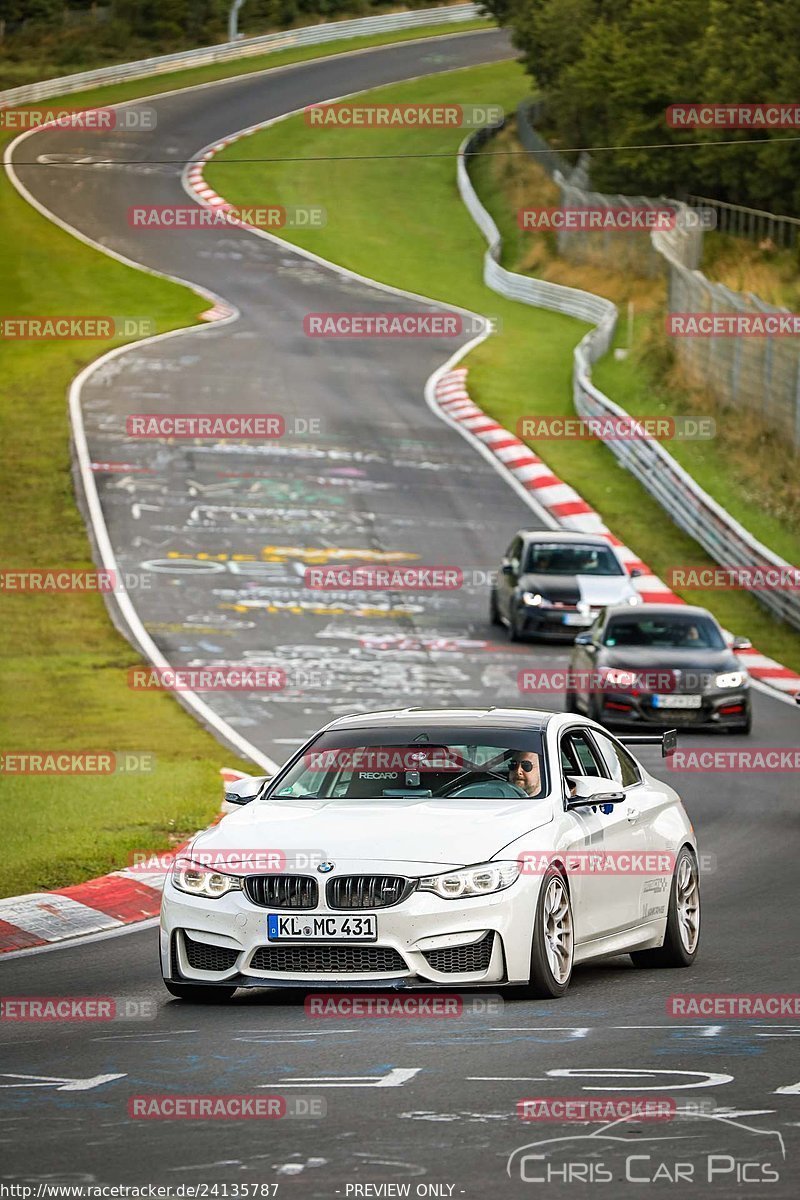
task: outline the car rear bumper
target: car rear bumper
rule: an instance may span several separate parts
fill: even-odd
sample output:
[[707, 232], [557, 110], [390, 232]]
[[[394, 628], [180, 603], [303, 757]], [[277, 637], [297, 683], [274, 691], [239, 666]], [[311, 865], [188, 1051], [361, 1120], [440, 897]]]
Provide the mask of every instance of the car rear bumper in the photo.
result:
[[597, 695], [597, 714], [604, 723], [618, 725], [645, 725], [664, 728], [680, 728], [717, 729], [725, 727], [738, 727], [750, 722], [750, 697], [748, 691], [739, 689], [733, 692], [711, 692], [703, 695], [700, 707], [692, 709], [654, 706], [652, 693], [635, 695], [621, 691], [607, 691]]

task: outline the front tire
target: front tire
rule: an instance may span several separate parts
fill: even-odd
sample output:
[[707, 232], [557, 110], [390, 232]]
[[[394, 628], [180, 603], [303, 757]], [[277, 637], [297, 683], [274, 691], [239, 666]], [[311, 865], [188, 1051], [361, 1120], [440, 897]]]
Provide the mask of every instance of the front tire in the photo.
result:
[[671, 886], [665, 939], [662, 947], [630, 953], [635, 966], [642, 968], [683, 968], [691, 966], [695, 959], [699, 945], [700, 927], [700, 901], [698, 864], [690, 848], [684, 846], [678, 854]]
[[567, 991], [571, 979], [574, 950], [574, 927], [570, 896], [566, 880], [562, 873], [551, 866], [544, 874], [538, 900], [533, 933], [529, 982], [524, 992], [526, 998], [546, 999], [559, 998]]
[[513, 643], [519, 643], [522, 639], [522, 635], [519, 628], [516, 610], [514, 606], [511, 606], [509, 611], [508, 626], [508, 640]]
[[490, 624], [494, 626], [500, 626], [502, 622], [499, 610], [496, 591], [493, 588], [490, 593], [489, 616]]
[[222, 1003], [230, 1000], [236, 991], [236, 987], [212, 986], [206, 986], [201, 984], [187, 983], [180, 983], [164, 980], [164, 984], [168, 992], [173, 996], [179, 999], [190, 1002], [204, 1004]]

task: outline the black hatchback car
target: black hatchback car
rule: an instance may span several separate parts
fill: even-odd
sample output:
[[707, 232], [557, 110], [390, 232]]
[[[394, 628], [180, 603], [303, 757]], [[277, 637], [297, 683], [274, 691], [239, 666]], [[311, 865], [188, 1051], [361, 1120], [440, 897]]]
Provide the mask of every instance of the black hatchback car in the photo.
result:
[[749, 675], [733, 651], [751, 647], [747, 638], [736, 638], [729, 646], [717, 621], [705, 608], [671, 604], [644, 604], [638, 608], [616, 605], [602, 612], [591, 629], [579, 634], [571, 651], [567, 698], [567, 711], [582, 712], [607, 725], [695, 726], [749, 733], [751, 728]]
[[493, 624], [507, 626], [509, 641], [519, 641], [528, 636], [566, 638], [572, 640], [579, 629], [588, 629], [604, 606], [621, 604], [640, 605], [641, 600], [632, 579], [641, 573], [637, 568], [629, 572], [613, 545], [602, 535], [521, 530], [516, 534], [507, 550], [490, 597], [490, 619]]

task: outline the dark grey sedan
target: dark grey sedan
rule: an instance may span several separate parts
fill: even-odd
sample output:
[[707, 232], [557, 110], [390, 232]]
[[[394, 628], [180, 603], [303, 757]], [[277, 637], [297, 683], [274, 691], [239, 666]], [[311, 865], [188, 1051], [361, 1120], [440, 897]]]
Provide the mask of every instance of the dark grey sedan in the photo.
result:
[[567, 711], [582, 712], [607, 725], [693, 726], [749, 733], [752, 725], [748, 673], [734, 652], [751, 646], [746, 638], [736, 638], [729, 646], [716, 619], [705, 609], [686, 605], [645, 604], [634, 610], [627, 606], [612, 606], [599, 616], [592, 628], [579, 634], [572, 649], [566, 703]]

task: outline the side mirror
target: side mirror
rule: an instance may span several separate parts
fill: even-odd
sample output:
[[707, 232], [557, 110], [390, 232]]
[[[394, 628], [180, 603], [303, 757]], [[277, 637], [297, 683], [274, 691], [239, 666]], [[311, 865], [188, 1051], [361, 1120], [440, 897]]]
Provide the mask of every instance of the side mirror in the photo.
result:
[[574, 794], [567, 796], [567, 810], [596, 805], [607, 805], [612, 806], [625, 801], [626, 797], [624, 791], [604, 791], [600, 790], [606, 782], [595, 777], [573, 776], [567, 776], [567, 785], [572, 784], [574, 788]]
[[643, 577], [644, 572], [641, 568], [635, 567], [629, 571], [630, 578], [636, 578]]
[[588, 631], [579, 632], [574, 639], [574, 645], [587, 646], [593, 645], [593, 639], [592, 634]]
[[732, 642], [732, 648], [734, 651], [741, 650], [747, 650], [752, 648], [752, 644], [749, 638], [745, 637], [735, 637]]
[[223, 804], [223, 811], [230, 811], [229, 806], [242, 806], [252, 801], [272, 776], [245, 776], [226, 785]]
[[512, 575], [514, 572], [514, 568], [513, 564], [505, 559], [502, 564], [501, 571], [503, 575]]

